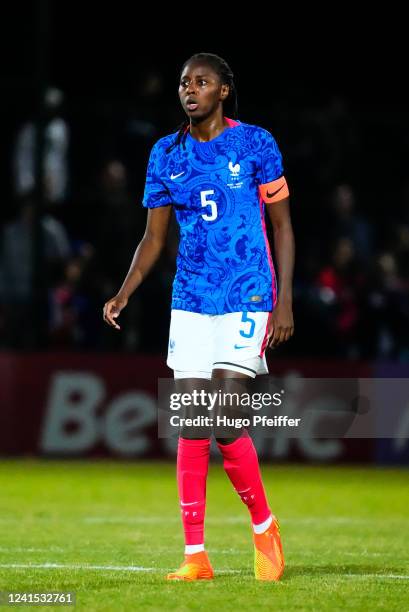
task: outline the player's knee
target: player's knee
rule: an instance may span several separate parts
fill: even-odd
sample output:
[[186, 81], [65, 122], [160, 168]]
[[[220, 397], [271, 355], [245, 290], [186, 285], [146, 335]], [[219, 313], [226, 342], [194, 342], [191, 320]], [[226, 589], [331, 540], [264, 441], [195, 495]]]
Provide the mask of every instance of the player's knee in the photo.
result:
[[218, 444], [224, 445], [228, 445], [233, 443], [234, 442], [243, 435], [243, 430], [238, 430], [240, 431], [235, 431], [228, 437], [222, 437], [216, 436], [216, 440]]
[[179, 437], [190, 440], [203, 440], [210, 439], [212, 434], [211, 428], [207, 427], [196, 427], [182, 426], [179, 431]]

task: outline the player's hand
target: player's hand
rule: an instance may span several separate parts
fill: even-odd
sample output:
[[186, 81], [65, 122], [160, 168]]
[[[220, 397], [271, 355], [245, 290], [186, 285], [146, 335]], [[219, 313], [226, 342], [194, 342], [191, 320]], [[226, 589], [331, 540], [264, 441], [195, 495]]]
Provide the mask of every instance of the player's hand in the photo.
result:
[[128, 303], [128, 299], [124, 297], [118, 295], [106, 302], [103, 309], [103, 318], [106, 323], [118, 330], [120, 330], [120, 326], [118, 324], [115, 320], [119, 315], [122, 310]]
[[272, 315], [270, 319], [268, 333], [268, 346], [273, 349], [290, 339], [294, 332], [294, 322], [293, 318], [292, 307], [290, 304], [277, 302], [275, 309], [272, 311]]

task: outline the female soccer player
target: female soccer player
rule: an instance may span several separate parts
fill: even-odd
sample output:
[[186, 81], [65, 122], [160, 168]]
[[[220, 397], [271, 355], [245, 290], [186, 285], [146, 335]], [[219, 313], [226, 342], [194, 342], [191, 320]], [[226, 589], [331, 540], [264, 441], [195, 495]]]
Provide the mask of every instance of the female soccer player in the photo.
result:
[[[145, 235], [137, 248], [128, 273], [118, 294], [104, 305], [104, 320], [115, 329], [120, 329], [117, 318], [131, 295], [141, 283], [157, 260], [164, 246], [172, 207], [180, 227], [180, 241], [173, 290], [168, 356], [167, 362], [178, 382], [194, 385], [205, 379], [247, 379], [268, 372], [264, 353], [267, 345], [274, 348], [291, 338], [294, 328], [292, 310], [292, 279], [294, 260], [294, 240], [289, 211], [288, 187], [283, 173], [282, 158], [272, 134], [260, 127], [237, 120], [237, 97], [232, 73], [225, 60], [213, 54], [199, 53], [188, 59], [182, 67], [179, 86], [180, 101], [187, 118], [178, 131], [158, 140], [152, 148], [148, 165], [143, 205], [149, 209]], [[261, 580], [278, 580], [283, 573], [284, 561], [277, 520], [269, 508], [261, 478], [256, 450], [245, 429], [234, 438], [218, 438], [217, 443], [224, 460], [224, 468], [235, 489], [250, 511], [255, 551], [255, 578]], [[184, 435], [183, 430], [178, 442], [177, 475], [181, 511], [185, 537], [185, 558], [180, 568], [166, 577], [171, 580], [213, 579], [213, 570], [204, 547], [204, 524], [210, 439]], [[277, 285], [264, 223], [265, 204], [273, 226], [275, 254], [278, 266], [279, 289]]]

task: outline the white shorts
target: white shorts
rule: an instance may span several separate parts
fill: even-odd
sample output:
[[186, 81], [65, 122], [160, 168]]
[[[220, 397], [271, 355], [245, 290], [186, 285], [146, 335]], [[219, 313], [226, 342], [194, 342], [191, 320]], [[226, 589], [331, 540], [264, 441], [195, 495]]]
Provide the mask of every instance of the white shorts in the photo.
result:
[[213, 369], [222, 369], [240, 372], [254, 378], [257, 375], [269, 373], [265, 357], [265, 349], [267, 342], [267, 327], [269, 316], [269, 312], [237, 312], [220, 315], [212, 315], [172, 309], [169, 338], [167, 365], [174, 370], [175, 378], [211, 378]]

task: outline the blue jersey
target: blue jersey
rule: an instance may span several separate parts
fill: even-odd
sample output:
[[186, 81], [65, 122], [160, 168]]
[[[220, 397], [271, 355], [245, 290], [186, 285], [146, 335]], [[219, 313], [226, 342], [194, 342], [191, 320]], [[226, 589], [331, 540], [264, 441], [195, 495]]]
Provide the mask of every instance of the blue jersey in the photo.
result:
[[187, 132], [182, 144], [177, 145], [168, 154], [166, 150], [175, 140], [177, 132], [158, 140], [152, 148], [148, 164], [143, 206], [150, 208], [172, 205], [180, 228], [180, 241], [177, 259], [177, 270], [173, 285], [172, 308], [213, 315], [241, 311], [271, 311], [276, 304], [277, 285], [264, 222], [264, 202], [274, 202], [289, 194], [283, 175], [282, 157], [273, 136], [264, 128], [225, 118], [230, 126], [211, 141], [199, 142]]

